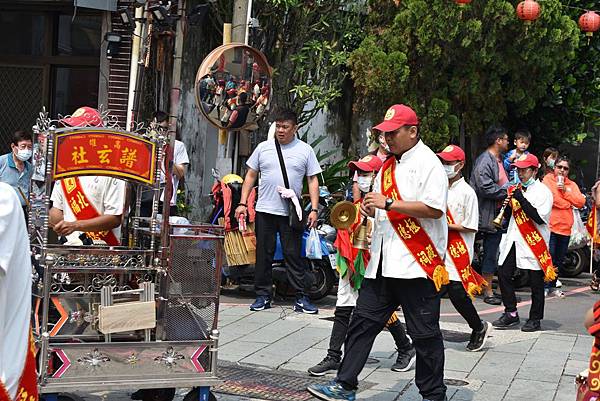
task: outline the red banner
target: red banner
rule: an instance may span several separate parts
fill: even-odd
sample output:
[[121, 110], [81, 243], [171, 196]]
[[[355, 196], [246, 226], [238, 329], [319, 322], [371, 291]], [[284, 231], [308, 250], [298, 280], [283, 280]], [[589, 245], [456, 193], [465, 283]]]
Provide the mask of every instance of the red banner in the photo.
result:
[[[488, 285], [484, 278], [479, 275], [471, 266], [471, 258], [468, 250], [468, 246], [459, 232], [454, 230], [449, 230], [447, 250], [455, 266], [467, 294], [473, 299], [475, 295], [481, 293], [483, 287]], [[446, 213], [448, 224], [455, 224], [454, 220], [449, 209], [448, 209]]]
[[90, 129], [58, 134], [54, 143], [53, 179], [85, 175], [103, 175], [116, 176], [137, 181], [151, 185], [155, 179], [155, 144], [149, 141], [130, 134], [117, 131], [111, 131]]
[[[438, 292], [443, 285], [450, 283], [449, 282], [448, 274], [445, 268], [444, 261], [438, 253], [436, 248], [429, 236], [421, 226], [419, 222], [416, 218], [390, 210], [387, 214], [389, 220], [396, 233], [402, 240], [417, 262], [426, 274], [433, 282]], [[396, 200], [402, 200], [397, 185], [395, 175], [396, 157], [390, 157], [386, 161], [382, 168], [381, 193], [387, 197]]]
[[544, 274], [544, 282], [550, 282], [556, 279], [556, 271], [546, 243], [533, 221], [526, 215], [518, 201], [512, 197], [513, 192], [517, 189], [513, 186], [508, 188], [508, 195], [511, 196], [512, 210], [513, 217], [520, 233], [531, 250]]

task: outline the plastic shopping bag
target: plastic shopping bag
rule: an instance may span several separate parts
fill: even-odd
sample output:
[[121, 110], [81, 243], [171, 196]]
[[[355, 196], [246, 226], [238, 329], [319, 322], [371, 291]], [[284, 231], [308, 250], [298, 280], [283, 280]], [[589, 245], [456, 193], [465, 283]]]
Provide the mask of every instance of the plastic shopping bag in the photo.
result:
[[312, 228], [309, 233], [309, 235], [306, 241], [305, 252], [306, 250], [306, 257], [310, 259], [322, 259], [322, 253], [320, 240], [319, 235], [316, 229]]
[[573, 211], [574, 222], [572, 227], [571, 234], [569, 242], [569, 249], [575, 249], [584, 246], [589, 241], [589, 235], [585, 226], [581, 218], [579, 210], [574, 208]]

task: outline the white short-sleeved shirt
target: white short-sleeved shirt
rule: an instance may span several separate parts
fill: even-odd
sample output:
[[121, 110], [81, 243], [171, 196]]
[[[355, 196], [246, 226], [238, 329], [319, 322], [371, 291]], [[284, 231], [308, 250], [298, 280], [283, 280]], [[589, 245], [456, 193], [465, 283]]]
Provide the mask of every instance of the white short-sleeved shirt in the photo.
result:
[[[81, 176], [79, 178], [83, 191], [96, 209], [100, 215], [122, 215], [124, 206], [125, 196], [125, 182], [116, 178], [101, 176]], [[67, 204], [60, 181], [56, 182], [52, 192], [51, 199], [55, 208], [62, 210], [64, 220], [68, 222], [77, 221], [71, 207]], [[74, 232], [67, 237], [67, 245], [81, 245], [81, 241], [79, 238], [82, 232]], [[117, 226], [112, 231], [116, 238], [120, 239], [121, 227]]]
[[[448, 179], [440, 161], [433, 151], [420, 140], [414, 147], [404, 153], [396, 165], [395, 173], [396, 181], [401, 198], [405, 201], [419, 201], [434, 209], [442, 211], [443, 215], [438, 219], [417, 219], [430, 238], [442, 259], [444, 259], [447, 244], [448, 230], [446, 215], [448, 184]], [[365, 274], [365, 278], [376, 278], [380, 258], [383, 251], [382, 275], [386, 277], [407, 279], [420, 278], [427, 278], [426, 274], [394, 230], [388, 218], [386, 210], [376, 209], [371, 251], [371, 258]], [[381, 192], [381, 169], [374, 184], [374, 192]]]
[[[474, 245], [476, 233], [478, 226], [479, 214], [477, 197], [475, 192], [471, 186], [466, 182], [464, 178], [461, 178], [451, 184], [448, 190], [448, 208], [456, 224], [462, 225], [465, 229], [476, 230], [472, 232], [461, 232], [459, 233], [465, 242], [468, 250], [471, 262], [473, 260], [474, 252]], [[460, 277], [451, 256], [448, 252], [445, 259], [445, 263], [451, 281], [461, 281]]]
[[[284, 216], [288, 216], [288, 210], [286, 202], [277, 191], [277, 186], [285, 187], [274, 138], [259, 144], [246, 163], [248, 167], [260, 173], [258, 198], [255, 211]], [[290, 185], [300, 200], [304, 177], [317, 175], [322, 171], [312, 147], [299, 139], [295, 138], [291, 143], [285, 145], [281, 145], [282, 153]]]
[[[173, 152], [173, 164], [185, 165], [189, 165], [190, 162], [186, 147], [184, 143], [178, 140], [175, 140]], [[170, 206], [176, 206], [177, 189], [179, 185], [179, 178], [174, 174], [172, 174], [173, 191]], [[164, 166], [161, 170], [161, 183], [163, 183], [167, 180], [165, 179]], [[162, 192], [160, 200], [164, 202], [164, 191]]]
[[[529, 270], [542, 270], [531, 249], [522, 236], [518, 228], [513, 216], [511, 216], [508, 228], [507, 233], [503, 235], [500, 245], [500, 254], [498, 264], [503, 264], [514, 242], [516, 249], [516, 263], [518, 268]], [[546, 223], [542, 225], [533, 222], [548, 247], [550, 235], [549, 221], [553, 203], [553, 196], [551, 190], [537, 179], [535, 182], [524, 191], [524, 196], [537, 211], [539, 215]]]
[[20, 202], [13, 188], [7, 184], [0, 182], [0, 379], [12, 400], [16, 397], [19, 381], [23, 371], [27, 354], [30, 331], [31, 299], [31, 265], [29, 241], [22, 209]]

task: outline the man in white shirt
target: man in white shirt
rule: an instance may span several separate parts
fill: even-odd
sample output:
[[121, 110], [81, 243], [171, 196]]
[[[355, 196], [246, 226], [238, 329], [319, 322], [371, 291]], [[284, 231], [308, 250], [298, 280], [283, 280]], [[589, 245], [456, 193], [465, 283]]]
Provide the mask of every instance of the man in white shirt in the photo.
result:
[[549, 281], [555, 277], [554, 270], [548, 249], [550, 234], [549, 221], [553, 203], [552, 191], [537, 179], [539, 164], [537, 157], [532, 154], [524, 154], [514, 163], [521, 185], [509, 188], [509, 193], [512, 197], [505, 212], [505, 217], [510, 218], [507, 232], [503, 237], [500, 244], [499, 269], [499, 283], [502, 293], [502, 300], [505, 310], [502, 316], [492, 323], [495, 328], [503, 329], [519, 325], [520, 321], [517, 310], [517, 303], [512, 278], [517, 267], [521, 269], [529, 270], [529, 280], [532, 292], [529, 318], [520, 330], [526, 332], [541, 331], [540, 322], [543, 318], [545, 298], [544, 293], [544, 280]]
[[[20, 202], [16, 193], [10, 185], [0, 182], [0, 400], [14, 400], [19, 392], [26, 390], [37, 400], [35, 364], [27, 363], [28, 359], [30, 333], [31, 297], [31, 264], [29, 244], [23, 213]], [[27, 382], [33, 380], [33, 384], [27, 388]], [[35, 362], [32, 352], [29, 360]]]
[[373, 192], [367, 194], [361, 208], [361, 213], [375, 218], [370, 259], [345, 342], [345, 353], [335, 382], [325, 385], [312, 385], [307, 390], [319, 399], [354, 400], [360, 372], [366, 362], [376, 336], [382, 330], [390, 315], [401, 304], [406, 321], [407, 330], [416, 351], [416, 367], [415, 382], [424, 400], [441, 401], [446, 400], [446, 387], [443, 381], [444, 359], [444, 345], [439, 325], [440, 303], [439, 288], [449, 280], [443, 264], [448, 234], [448, 229], [445, 215], [448, 186], [448, 180], [439, 158], [420, 139], [418, 128], [419, 121], [414, 111], [405, 105], [393, 105], [387, 112], [384, 121], [374, 128], [385, 133], [385, 138], [393, 157], [388, 158], [376, 179]]
[[486, 281], [470, 267], [474, 253], [474, 243], [478, 227], [479, 213], [476, 193], [465, 180], [462, 175], [462, 170], [465, 165], [465, 153], [459, 146], [450, 145], [437, 154], [441, 160], [449, 180], [447, 217], [448, 221], [449, 237], [446, 257], [445, 261], [450, 281], [447, 287], [448, 295], [454, 307], [468, 323], [472, 331], [470, 340], [466, 347], [467, 351], [475, 352], [481, 350], [484, 346], [491, 328], [491, 323], [482, 321], [470, 297], [482, 292], [482, 286]]
[[[103, 242], [111, 246], [120, 245], [120, 229], [125, 197], [125, 182], [115, 178], [99, 176], [82, 176], [80, 177], [68, 178], [56, 181], [51, 196], [53, 204], [49, 214], [50, 225], [57, 234], [66, 238], [65, 245], [89, 245], [94, 241]], [[77, 127], [100, 127], [104, 125], [101, 115], [97, 110], [89, 107], [81, 107], [70, 116], [60, 121], [63, 125]]]
[[[170, 205], [170, 216], [174, 216], [178, 215], [176, 203], [177, 197], [177, 191], [180, 180], [184, 179], [188, 167], [190, 162], [185, 144], [181, 141], [176, 139], [173, 145], [172, 176], [172, 183], [173, 187]], [[148, 190], [143, 192], [141, 210], [140, 216], [147, 217], [151, 216], [152, 198], [152, 191]], [[162, 111], [155, 111], [152, 123], [158, 128], [165, 130], [169, 128], [168, 114]], [[166, 182], [165, 169], [164, 164], [161, 168], [160, 182], [163, 186]], [[161, 193], [160, 201], [164, 202], [165, 191]], [[160, 206], [158, 212], [162, 214], [162, 210]]]

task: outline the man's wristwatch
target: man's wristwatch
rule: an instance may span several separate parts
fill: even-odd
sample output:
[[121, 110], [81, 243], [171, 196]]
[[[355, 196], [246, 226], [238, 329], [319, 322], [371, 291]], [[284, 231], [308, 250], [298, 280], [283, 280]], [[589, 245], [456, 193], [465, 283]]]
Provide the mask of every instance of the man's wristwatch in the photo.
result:
[[311, 209], [311, 213], [314, 212], [318, 214], [318, 209]]
[[389, 198], [388, 197], [385, 201], [385, 205], [384, 209], [387, 211], [389, 211], [390, 210], [392, 205], [394, 201], [393, 199]]

